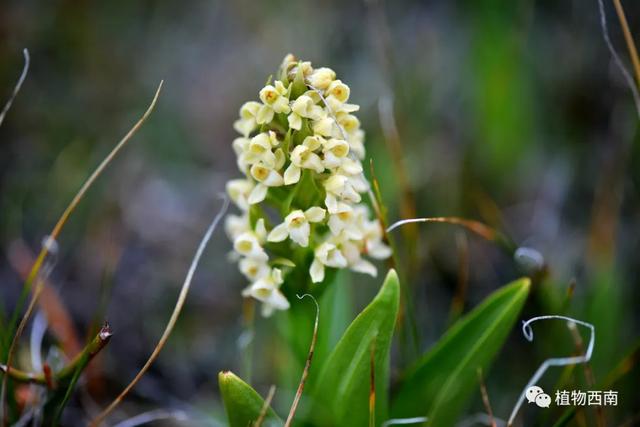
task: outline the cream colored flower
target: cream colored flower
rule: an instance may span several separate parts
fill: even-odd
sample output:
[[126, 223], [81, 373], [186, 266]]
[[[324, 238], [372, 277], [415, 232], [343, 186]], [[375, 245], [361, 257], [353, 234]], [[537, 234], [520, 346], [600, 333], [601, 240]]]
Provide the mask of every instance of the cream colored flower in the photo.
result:
[[327, 98], [332, 97], [341, 103], [345, 103], [349, 99], [350, 93], [350, 88], [340, 80], [335, 80], [331, 82], [326, 91]]
[[290, 306], [289, 302], [279, 289], [280, 286], [283, 282], [282, 274], [280, 269], [274, 268], [268, 275], [254, 282], [241, 293], [245, 297], [252, 297], [263, 303], [262, 313], [265, 317], [270, 316], [276, 310], [287, 310]]
[[314, 255], [314, 259], [310, 267], [310, 275], [313, 283], [318, 283], [324, 281], [325, 271], [325, 266], [336, 268], [343, 268], [347, 266], [347, 260], [339, 249], [333, 244], [329, 242], [324, 242], [316, 248]]
[[298, 73], [299, 67], [302, 71], [302, 75], [306, 80], [314, 71], [310, 61], [305, 61], [303, 62], [299, 62], [295, 65], [290, 68], [288, 74], [288, 78], [293, 81]]
[[358, 159], [363, 160], [365, 156], [364, 139], [365, 135], [363, 129], [359, 129], [354, 132], [348, 137], [348, 142], [350, 147], [350, 151], [356, 155]]
[[322, 119], [316, 120], [312, 122], [312, 129], [314, 134], [329, 138], [341, 138], [341, 133], [334, 119], [329, 115], [325, 115]]
[[370, 275], [373, 277], [377, 277], [377, 269], [372, 263], [366, 260], [361, 257], [362, 251], [360, 246], [354, 241], [338, 238], [340, 240], [339, 247], [341, 252], [347, 261], [348, 267], [353, 271]]
[[305, 138], [302, 144], [295, 147], [291, 154], [291, 163], [284, 173], [284, 181], [285, 185], [288, 185], [299, 182], [301, 175], [301, 169], [311, 169], [318, 173], [322, 173], [325, 168], [319, 155], [314, 152], [314, 150], [318, 149], [322, 143], [320, 137], [313, 136]]
[[286, 73], [297, 64], [296, 58], [295, 57], [292, 53], [288, 53], [284, 58], [280, 66], [280, 69], [285, 71], [284, 72]]
[[338, 213], [338, 199], [355, 203], [359, 203], [361, 201], [361, 197], [354, 187], [353, 182], [355, 182], [350, 177], [336, 173], [325, 180], [323, 184], [326, 192], [325, 204], [330, 214]]
[[284, 180], [279, 171], [284, 164], [284, 154], [280, 148], [275, 153], [276, 160], [273, 167], [269, 167], [262, 163], [253, 164], [250, 170], [250, 174], [258, 183], [251, 192], [248, 198], [248, 202], [250, 205], [262, 202], [265, 198], [269, 187], [276, 187], [284, 185]]
[[358, 221], [359, 218], [356, 211], [348, 204], [343, 202], [338, 202], [335, 212], [330, 215], [328, 225], [331, 232], [334, 236], [338, 236], [343, 233], [348, 239], [359, 240], [363, 238], [363, 232], [359, 226]]
[[240, 260], [239, 265], [240, 270], [245, 276], [249, 281], [254, 282], [261, 279], [267, 277], [271, 273], [271, 269], [268, 264], [266, 260], [262, 259], [250, 258], [244, 258]]
[[292, 111], [288, 118], [289, 127], [296, 130], [300, 130], [302, 126], [302, 118], [308, 118], [314, 120], [318, 120], [323, 117], [324, 112], [321, 106], [317, 105], [313, 99], [305, 94], [300, 96], [292, 103], [291, 108]]
[[311, 228], [309, 223], [316, 223], [324, 220], [326, 212], [323, 208], [317, 207], [311, 207], [305, 211], [299, 210], [295, 210], [285, 217], [284, 222], [275, 227], [269, 234], [267, 240], [271, 242], [280, 242], [289, 237], [298, 244], [303, 247], [307, 247], [309, 243], [309, 239]]
[[253, 137], [245, 148], [244, 157], [244, 161], [248, 164], [252, 165], [259, 162], [270, 168], [274, 168], [276, 164], [276, 156], [272, 150], [275, 147], [279, 144], [274, 131], [270, 131], [261, 133]]
[[228, 214], [225, 219], [225, 231], [229, 238], [233, 241], [240, 235], [245, 232], [250, 231], [251, 228], [249, 218], [247, 214], [239, 215]]
[[368, 256], [377, 259], [385, 259], [391, 256], [392, 252], [390, 247], [383, 243], [383, 232], [382, 227], [379, 221], [375, 220], [370, 221], [366, 219], [366, 215], [363, 226], [361, 227], [363, 231], [363, 237], [365, 244], [365, 251]]
[[346, 133], [350, 135], [356, 132], [360, 127], [360, 122], [357, 117], [351, 114], [347, 113], [343, 111], [337, 111], [339, 112], [334, 112], [334, 114], [338, 123]]
[[251, 180], [247, 179], [235, 179], [227, 182], [226, 186], [226, 190], [228, 194], [231, 199], [240, 209], [244, 211], [248, 210], [249, 206], [248, 202], [248, 198], [255, 185]]
[[[326, 268], [345, 268], [374, 276], [378, 273], [369, 258], [383, 259], [391, 255], [391, 250], [383, 241], [383, 230], [378, 220], [371, 218], [371, 214], [361, 199], [370, 187], [363, 173], [362, 161], [365, 155], [364, 133], [356, 116], [359, 106], [350, 103], [350, 88], [329, 68], [313, 68], [309, 62], [300, 62], [290, 53], [284, 58], [276, 80], [259, 91], [260, 102], [251, 101], [242, 106], [234, 127], [242, 136], [234, 140], [232, 145], [237, 157], [238, 166], [246, 178], [228, 181], [226, 189], [230, 197], [243, 213], [239, 216], [229, 215], [224, 226], [234, 246], [232, 257], [250, 284], [243, 292], [244, 297], [252, 297], [262, 302], [262, 315], [270, 315], [276, 310], [288, 310], [289, 303], [281, 290], [284, 280], [282, 271], [274, 266], [286, 266], [287, 270], [300, 268], [290, 261], [281, 261], [280, 256], [297, 260], [305, 253], [303, 249], [309, 247], [314, 256], [308, 273], [314, 283], [325, 281]], [[318, 191], [318, 186], [326, 195], [323, 207], [314, 206], [306, 210], [289, 208], [292, 195]], [[284, 219], [267, 234], [265, 223], [268, 212], [285, 210]], [[305, 168], [312, 183], [301, 182]], [[280, 252], [286, 246], [293, 252], [290, 256]], [[301, 76], [306, 84], [306, 90], [299, 86]], [[266, 200], [270, 187], [282, 187], [271, 192]], [[289, 239], [296, 244], [279, 244]], [[298, 183], [295, 187], [283, 187]]]
[[250, 143], [250, 139], [245, 137], [237, 137], [232, 143], [232, 147], [236, 155], [237, 161], [237, 166], [241, 172], [246, 173], [247, 171], [247, 167], [251, 165], [247, 161], [247, 156], [248, 148]]
[[257, 124], [270, 123], [273, 119], [275, 113], [289, 113], [290, 109], [288, 95], [288, 90], [281, 81], [276, 81], [275, 86], [269, 85], [265, 86], [260, 92], [259, 96], [263, 104], [259, 109], [256, 116], [256, 120]]
[[336, 76], [335, 72], [329, 68], [323, 67], [314, 70], [310, 75], [308, 79], [309, 84], [316, 89], [323, 90], [327, 89], [334, 80]]
[[244, 137], [248, 137], [250, 133], [254, 130], [257, 124], [256, 118], [261, 106], [259, 102], [251, 101], [244, 104], [240, 109], [240, 117], [234, 124], [234, 129], [244, 136]]
[[234, 250], [241, 255], [250, 258], [267, 261], [268, 257], [262, 246], [265, 243], [267, 234], [263, 219], [262, 218], [257, 221], [255, 229], [246, 231], [236, 236], [234, 240]]
[[326, 168], [330, 169], [339, 167], [343, 163], [343, 159], [347, 158], [349, 151], [349, 145], [346, 141], [339, 139], [332, 138], [325, 142], [322, 149], [323, 155], [323, 163]]

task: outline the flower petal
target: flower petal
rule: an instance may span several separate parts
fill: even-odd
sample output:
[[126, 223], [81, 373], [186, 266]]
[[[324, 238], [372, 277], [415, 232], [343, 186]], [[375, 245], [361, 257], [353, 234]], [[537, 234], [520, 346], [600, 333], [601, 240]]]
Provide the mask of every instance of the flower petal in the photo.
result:
[[263, 184], [260, 183], [252, 190], [248, 198], [248, 203], [251, 205], [256, 204], [262, 202], [265, 198], [267, 193], [268, 187]]
[[309, 242], [310, 228], [309, 223], [305, 221], [302, 225], [295, 227], [290, 228], [289, 233], [290, 238], [299, 245], [303, 247], [307, 247]]
[[324, 269], [324, 265], [318, 260], [316, 259], [315, 258], [310, 267], [310, 275], [313, 283], [318, 283], [323, 281], [325, 273]]
[[302, 120], [300, 116], [294, 112], [289, 115], [288, 118], [289, 127], [292, 129], [296, 130], [300, 130], [302, 126]]
[[300, 180], [301, 172], [300, 168], [299, 168], [292, 163], [285, 171], [284, 176], [284, 185], [288, 185], [296, 183]]
[[371, 275], [373, 277], [377, 277], [377, 270], [375, 266], [371, 263], [363, 259], [361, 259], [356, 263], [350, 266], [351, 270], [357, 272]]
[[306, 210], [304, 214], [308, 221], [311, 222], [318, 222], [322, 221], [325, 218], [326, 210], [320, 207], [315, 206]]
[[283, 241], [288, 237], [289, 233], [287, 229], [286, 223], [282, 223], [272, 229], [267, 238], [268, 242], [279, 242]]

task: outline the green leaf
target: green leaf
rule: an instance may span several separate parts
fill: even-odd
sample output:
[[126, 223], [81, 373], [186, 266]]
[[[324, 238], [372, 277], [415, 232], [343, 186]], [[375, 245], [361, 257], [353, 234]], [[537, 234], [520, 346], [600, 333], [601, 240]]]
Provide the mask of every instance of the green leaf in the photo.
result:
[[389, 377], [389, 355], [393, 332], [398, 311], [400, 290], [398, 278], [395, 270], [390, 270], [379, 292], [372, 302], [356, 317], [344, 334], [320, 371], [320, 375], [314, 378], [312, 392], [313, 404], [312, 415], [319, 425], [333, 425], [366, 426], [369, 418], [369, 407], [371, 368], [371, 352], [374, 352], [376, 406], [375, 413], [378, 424], [387, 417], [387, 397]]
[[529, 292], [530, 280], [524, 277], [498, 290], [491, 295], [480, 305], [453, 325], [431, 350], [424, 355], [409, 371], [392, 403], [392, 417], [403, 417], [428, 416], [430, 426], [451, 426], [461, 414], [468, 399], [474, 393], [478, 393], [477, 376], [478, 367], [485, 371], [502, 346], [514, 324]]
[[[248, 384], [231, 372], [220, 372], [218, 378], [219, 385], [230, 427], [246, 427], [251, 426], [259, 417], [264, 404], [262, 397]], [[271, 408], [268, 408], [263, 424], [263, 426], [282, 426], [283, 423]]]

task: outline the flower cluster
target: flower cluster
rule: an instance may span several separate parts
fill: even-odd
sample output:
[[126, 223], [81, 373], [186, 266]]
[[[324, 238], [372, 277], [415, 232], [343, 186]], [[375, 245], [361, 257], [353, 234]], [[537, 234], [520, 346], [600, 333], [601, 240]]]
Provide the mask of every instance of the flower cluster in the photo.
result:
[[[360, 107], [349, 103], [350, 90], [330, 68], [313, 68], [309, 62], [299, 62], [291, 55], [287, 55], [279, 70], [279, 79], [261, 89], [258, 96], [261, 102], [249, 101], [240, 108], [240, 117], [233, 126], [242, 135], [233, 141], [238, 167], [245, 177], [227, 182], [227, 193], [243, 214], [227, 217], [226, 229], [234, 247], [233, 258], [238, 261], [240, 270], [251, 283], [242, 293], [263, 302], [263, 314], [268, 316], [275, 310], [287, 310], [290, 304], [281, 289], [287, 272], [294, 268], [304, 268], [313, 283], [324, 281], [326, 268], [345, 268], [376, 276], [376, 267], [363, 256], [384, 260], [392, 253], [382, 240], [383, 234], [379, 221], [372, 218], [368, 208], [362, 201], [362, 194], [369, 192], [369, 184], [364, 176], [361, 161], [364, 157], [364, 133], [360, 128], [360, 121], [353, 115]], [[280, 214], [274, 219], [274, 209]]]

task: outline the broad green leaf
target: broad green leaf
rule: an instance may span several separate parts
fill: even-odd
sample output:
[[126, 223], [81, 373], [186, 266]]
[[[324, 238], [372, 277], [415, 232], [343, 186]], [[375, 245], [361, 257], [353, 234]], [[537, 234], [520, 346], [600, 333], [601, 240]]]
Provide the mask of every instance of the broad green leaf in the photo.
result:
[[477, 379], [477, 368], [486, 370], [494, 356], [498, 353], [514, 324], [529, 292], [530, 280], [523, 278], [494, 292], [480, 305], [453, 325], [431, 350], [424, 355], [409, 371], [392, 403], [392, 417], [403, 417], [428, 416], [430, 426], [451, 426], [461, 414], [470, 395], [478, 392]]
[[[248, 384], [231, 372], [220, 372], [218, 378], [220, 390], [229, 422], [229, 427], [246, 427], [251, 426], [259, 417], [264, 404], [262, 397]], [[267, 411], [266, 416], [262, 425], [266, 427], [273, 426], [282, 426], [283, 423], [270, 407]]]
[[314, 380], [311, 396], [313, 400], [312, 416], [319, 425], [364, 426], [368, 425], [371, 376], [371, 356], [373, 351], [373, 358], [375, 378], [375, 395], [376, 401], [375, 412], [377, 424], [386, 419], [387, 409], [387, 398], [389, 375], [389, 356], [392, 337], [398, 311], [400, 290], [397, 274], [394, 270], [390, 270], [379, 292], [372, 302], [360, 313], [347, 329], [322, 368], [319, 375]]

